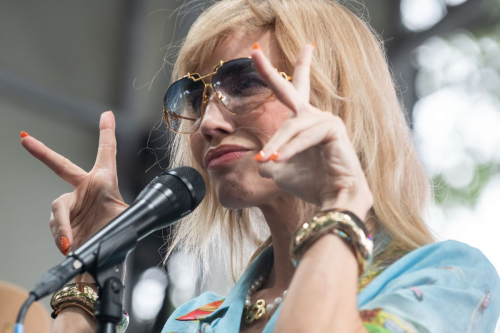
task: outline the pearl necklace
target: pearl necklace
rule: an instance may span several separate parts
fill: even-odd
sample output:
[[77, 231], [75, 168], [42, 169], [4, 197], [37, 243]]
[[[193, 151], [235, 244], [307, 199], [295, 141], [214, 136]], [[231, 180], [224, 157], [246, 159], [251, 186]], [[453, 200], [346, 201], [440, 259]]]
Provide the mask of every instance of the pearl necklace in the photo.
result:
[[284, 291], [282, 297], [277, 297], [272, 304], [266, 304], [265, 300], [263, 299], [258, 300], [255, 304], [251, 304], [251, 298], [254, 293], [259, 289], [266, 280], [267, 276], [260, 274], [251, 284], [248, 291], [245, 302], [245, 309], [244, 313], [245, 317], [245, 323], [249, 324], [256, 320], [261, 318], [266, 315], [270, 317], [277, 307], [282, 303], [286, 295], [287, 290]]

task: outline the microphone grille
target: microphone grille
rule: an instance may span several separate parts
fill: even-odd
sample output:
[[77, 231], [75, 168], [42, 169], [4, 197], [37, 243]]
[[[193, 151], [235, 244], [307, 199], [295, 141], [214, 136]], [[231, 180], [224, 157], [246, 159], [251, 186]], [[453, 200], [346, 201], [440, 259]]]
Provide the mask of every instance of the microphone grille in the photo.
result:
[[152, 184], [159, 182], [163, 183], [168, 182], [168, 186], [174, 193], [178, 194], [185, 193], [185, 195], [178, 195], [177, 197], [182, 211], [194, 210], [202, 201], [206, 193], [206, 186], [203, 178], [198, 171], [191, 167], [186, 166], [182, 166], [171, 170], [169, 170], [161, 174], [150, 183]]

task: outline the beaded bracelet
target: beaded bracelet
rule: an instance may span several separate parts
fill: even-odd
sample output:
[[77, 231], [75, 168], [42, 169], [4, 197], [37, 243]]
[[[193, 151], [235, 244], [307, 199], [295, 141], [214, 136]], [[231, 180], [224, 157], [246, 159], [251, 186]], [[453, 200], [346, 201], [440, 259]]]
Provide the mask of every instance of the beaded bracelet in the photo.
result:
[[304, 223], [302, 227], [298, 229], [294, 236], [291, 248], [291, 255], [293, 264], [297, 267], [300, 260], [303, 255], [311, 245], [324, 235], [329, 233], [333, 233], [337, 235], [347, 242], [352, 248], [358, 262], [358, 277], [363, 276], [370, 267], [372, 260], [373, 242], [363, 222], [354, 214], [348, 211], [334, 211], [320, 212], [315, 215], [311, 221]]

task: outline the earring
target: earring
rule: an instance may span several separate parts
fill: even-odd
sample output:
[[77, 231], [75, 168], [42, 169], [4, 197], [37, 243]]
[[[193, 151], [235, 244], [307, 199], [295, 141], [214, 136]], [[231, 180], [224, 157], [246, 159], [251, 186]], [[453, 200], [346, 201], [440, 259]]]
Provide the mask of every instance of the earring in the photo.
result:
[[242, 217], [242, 211], [243, 213], [242, 209], [238, 209], [236, 210], [235, 211], [235, 216], [238, 220], [239, 219]]

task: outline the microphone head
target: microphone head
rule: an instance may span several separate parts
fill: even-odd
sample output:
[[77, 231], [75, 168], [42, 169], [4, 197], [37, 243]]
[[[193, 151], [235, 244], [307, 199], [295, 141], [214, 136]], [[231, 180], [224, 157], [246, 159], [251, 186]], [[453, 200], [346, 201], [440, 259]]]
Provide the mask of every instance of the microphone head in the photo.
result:
[[182, 166], [171, 170], [166, 171], [157, 176], [147, 187], [150, 187], [158, 183], [160, 183], [171, 189], [173, 193], [179, 194], [184, 193], [189, 195], [177, 195], [179, 201], [181, 212], [193, 210], [201, 203], [206, 193], [206, 187], [204, 179], [198, 171], [191, 167], [186, 166]]

